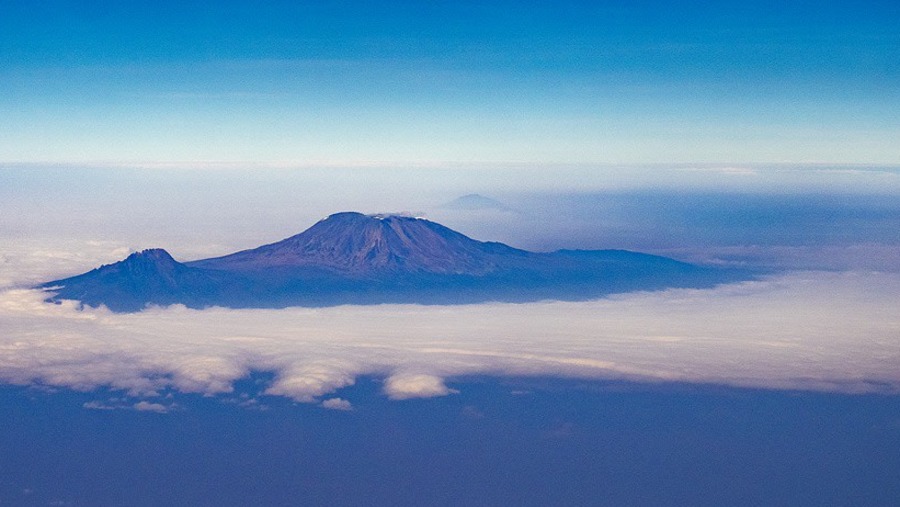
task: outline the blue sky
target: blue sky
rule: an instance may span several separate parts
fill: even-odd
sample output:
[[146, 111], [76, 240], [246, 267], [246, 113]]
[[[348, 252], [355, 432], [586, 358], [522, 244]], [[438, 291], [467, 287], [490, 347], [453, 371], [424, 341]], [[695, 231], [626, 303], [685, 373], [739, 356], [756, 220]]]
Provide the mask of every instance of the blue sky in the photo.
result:
[[244, 163], [299, 165], [343, 164], [550, 163], [767, 162], [900, 163], [900, 9], [895, 2], [325, 2], [271, 2], [263, 6], [237, 2], [6, 2], [0, 14], [0, 161], [7, 163]]

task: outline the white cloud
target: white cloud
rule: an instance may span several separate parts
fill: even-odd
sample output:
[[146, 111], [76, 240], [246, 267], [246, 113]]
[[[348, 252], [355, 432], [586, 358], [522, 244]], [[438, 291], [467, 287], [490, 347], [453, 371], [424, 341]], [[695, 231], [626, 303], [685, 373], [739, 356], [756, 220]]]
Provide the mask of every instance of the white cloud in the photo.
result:
[[444, 383], [443, 379], [434, 375], [424, 374], [410, 374], [398, 373], [386, 378], [384, 390], [387, 395], [392, 399], [397, 399], [424, 398], [448, 395], [457, 391], [448, 388]]
[[321, 404], [322, 407], [335, 410], [348, 411], [352, 410], [352, 404], [347, 400], [340, 398], [330, 398], [322, 401]]
[[761, 281], [740, 283], [709, 290], [684, 289], [622, 295], [600, 301], [450, 306], [385, 305], [257, 310], [155, 308], [136, 314], [115, 314], [103, 309], [79, 311], [73, 301], [57, 305], [43, 303], [44, 294], [29, 290], [0, 290], [0, 382], [27, 385], [61, 386], [82, 390], [107, 386], [131, 396], [151, 396], [167, 389], [206, 394], [229, 393], [234, 382], [255, 370], [274, 372], [275, 378], [265, 393], [313, 403], [367, 374], [385, 379], [384, 393], [394, 399], [451, 394], [445, 380], [464, 375], [548, 375], [593, 378], [716, 383], [738, 386], [847, 392], [900, 391], [900, 318], [900, 274], [867, 272], [798, 272]]
[[170, 407], [157, 403], [153, 403], [145, 401], [141, 401], [134, 404], [133, 408], [138, 411], [143, 411], [159, 413], [166, 413], [169, 411]]
[[87, 409], [100, 410], [115, 410], [117, 407], [105, 404], [99, 401], [91, 401], [89, 402], [85, 402], [82, 406]]

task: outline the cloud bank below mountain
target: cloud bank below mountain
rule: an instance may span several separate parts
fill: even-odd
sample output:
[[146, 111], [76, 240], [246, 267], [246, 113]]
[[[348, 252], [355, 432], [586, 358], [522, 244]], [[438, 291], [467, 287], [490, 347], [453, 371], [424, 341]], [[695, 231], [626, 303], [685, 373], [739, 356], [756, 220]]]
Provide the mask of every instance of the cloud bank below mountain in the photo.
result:
[[73, 301], [54, 306], [43, 302], [44, 294], [34, 290], [8, 289], [0, 294], [0, 382], [22, 385], [40, 384], [84, 390], [108, 387], [152, 400], [167, 390], [213, 395], [232, 392], [233, 383], [257, 370], [275, 373], [265, 393], [305, 402], [320, 402], [364, 374], [384, 378], [383, 392], [393, 400], [453, 394], [446, 382], [462, 375], [542, 375], [624, 380], [712, 383], [735, 386], [844, 392], [900, 392], [900, 322], [895, 313], [900, 304], [900, 274], [868, 272], [795, 272], [759, 281], [734, 284], [707, 290], [678, 289], [652, 293], [635, 293], [592, 302], [428, 306], [406, 305], [351, 306], [317, 309], [256, 310], [152, 308], [136, 314], [114, 314], [104, 309], [79, 310]]

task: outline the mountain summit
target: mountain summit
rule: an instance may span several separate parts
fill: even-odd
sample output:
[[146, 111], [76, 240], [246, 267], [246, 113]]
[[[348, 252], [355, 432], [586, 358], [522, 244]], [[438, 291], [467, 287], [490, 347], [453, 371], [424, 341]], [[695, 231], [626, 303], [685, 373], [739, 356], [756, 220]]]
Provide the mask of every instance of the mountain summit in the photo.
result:
[[700, 267], [657, 256], [619, 250], [530, 252], [499, 243], [478, 241], [427, 219], [398, 215], [366, 215], [354, 212], [343, 212], [329, 216], [299, 234], [274, 243], [220, 257], [179, 263], [163, 249], [151, 249], [131, 254], [121, 261], [69, 278], [49, 282], [38, 286], [51, 293], [47, 301], [74, 299], [90, 306], [104, 305], [114, 311], [138, 311], [149, 305], [183, 304], [196, 309], [210, 306], [270, 308], [387, 303], [454, 304], [488, 301], [584, 300], [612, 293], [678, 287], [702, 287], [746, 277], [746, 273]]
[[441, 225], [424, 219], [398, 215], [366, 215], [354, 212], [341, 212], [322, 219], [304, 232], [278, 242], [220, 257], [190, 263], [195, 267], [243, 271], [277, 267], [316, 267], [350, 275], [401, 273], [424, 273], [484, 275], [497, 269], [504, 255], [528, 253], [497, 243], [488, 243], [477, 241]]

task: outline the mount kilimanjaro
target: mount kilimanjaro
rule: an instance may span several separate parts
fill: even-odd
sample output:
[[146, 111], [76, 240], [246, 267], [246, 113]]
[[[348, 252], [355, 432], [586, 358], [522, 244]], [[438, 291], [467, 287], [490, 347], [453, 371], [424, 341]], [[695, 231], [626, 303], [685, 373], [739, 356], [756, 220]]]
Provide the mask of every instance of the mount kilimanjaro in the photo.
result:
[[114, 312], [135, 312], [151, 305], [181, 304], [191, 307], [271, 308], [389, 303], [456, 304], [491, 301], [520, 302], [543, 300], [585, 300], [615, 293], [676, 287], [705, 287], [747, 277], [736, 271], [701, 267], [658, 256], [620, 250], [562, 250], [546, 253], [524, 251], [501, 243], [478, 241], [429, 220], [397, 215], [368, 215], [347, 211], [327, 217], [301, 233], [278, 242], [214, 258], [179, 263], [163, 249], [149, 249], [131, 254], [124, 260], [75, 276], [39, 285], [50, 294], [48, 301], [76, 300], [87, 306], [104, 305]]

